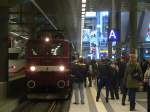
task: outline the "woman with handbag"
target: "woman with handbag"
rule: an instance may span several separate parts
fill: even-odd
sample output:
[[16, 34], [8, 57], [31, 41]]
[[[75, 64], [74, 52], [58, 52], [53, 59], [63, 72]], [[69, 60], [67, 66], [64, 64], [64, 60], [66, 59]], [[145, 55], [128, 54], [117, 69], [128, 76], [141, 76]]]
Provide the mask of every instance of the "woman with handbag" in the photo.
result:
[[128, 96], [129, 94], [130, 107], [130, 111], [134, 111], [135, 109], [135, 103], [136, 105], [135, 101], [136, 97], [136, 92], [139, 87], [140, 81], [141, 78], [142, 80], [142, 71], [140, 66], [138, 62], [137, 63], [137, 58], [135, 54], [130, 54], [130, 57], [129, 62], [126, 67], [124, 78], [124, 84], [125, 84], [127, 88], [129, 93]]

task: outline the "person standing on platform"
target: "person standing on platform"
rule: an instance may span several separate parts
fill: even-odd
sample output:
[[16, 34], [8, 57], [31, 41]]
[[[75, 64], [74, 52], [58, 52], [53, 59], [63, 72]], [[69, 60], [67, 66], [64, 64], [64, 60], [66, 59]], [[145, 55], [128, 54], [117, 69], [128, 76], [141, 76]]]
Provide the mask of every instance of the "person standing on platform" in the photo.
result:
[[121, 93], [123, 94], [124, 89], [123, 84], [123, 79], [126, 66], [126, 63], [124, 59], [122, 57], [121, 59], [118, 63], [119, 71], [118, 75], [119, 79], [119, 85]]
[[128, 90], [124, 81], [124, 76], [127, 63], [125, 60], [126, 59], [121, 59], [121, 61], [119, 65], [119, 72], [120, 70], [119, 75], [121, 82], [120, 80], [121, 84], [120, 82], [120, 88], [122, 95], [122, 104], [124, 107], [125, 103], [125, 102]]
[[86, 73], [87, 69], [86, 71], [86, 66], [83, 62], [83, 58], [79, 58], [72, 66], [72, 70], [71, 74], [72, 72], [73, 82], [73, 89], [75, 97], [75, 101], [74, 104], [79, 104], [79, 93], [80, 91], [81, 104], [82, 104], [86, 103], [84, 101], [84, 81]]
[[128, 88], [129, 95], [130, 107], [130, 111], [134, 111], [135, 109], [135, 103], [136, 105], [135, 101], [136, 97], [136, 92], [139, 87], [140, 78], [141, 80], [142, 78], [142, 71], [140, 66], [138, 62], [137, 63], [137, 58], [135, 54], [130, 54], [130, 58], [129, 62], [126, 67], [124, 78], [124, 83], [125, 83], [127, 88]]
[[146, 71], [144, 75], [144, 82], [146, 83], [147, 87], [146, 89], [147, 93], [147, 104], [148, 110], [147, 108], [148, 112], [150, 112], [150, 57], [148, 60], [148, 66]]
[[93, 75], [92, 79], [94, 80], [94, 84], [97, 85], [97, 79], [98, 67], [96, 60], [93, 59], [92, 62]]
[[108, 104], [109, 93], [110, 87], [110, 81], [109, 76], [110, 78], [109, 73], [110, 75], [109, 68], [110, 66], [108, 64], [108, 60], [105, 59], [100, 62], [102, 63], [98, 65], [98, 71], [99, 69], [98, 78], [98, 85], [97, 89], [98, 87], [97, 93], [96, 100], [98, 103], [100, 96], [101, 90], [103, 86], [103, 84], [106, 88], [106, 98], [105, 99]]
[[118, 75], [118, 73], [119, 69], [117, 63], [114, 61], [113, 61], [110, 66], [110, 93], [111, 99], [116, 99], [114, 98], [119, 99], [119, 86], [118, 88], [119, 83], [118, 78], [119, 80]]
[[[144, 75], [149, 65], [149, 64], [148, 60], [143, 59], [141, 62], [141, 66], [143, 74]], [[147, 83], [145, 81], [143, 84], [144, 89], [143, 87], [143, 91], [146, 91], [147, 89]]]
[[88, 75], [89, 87], [92, 87], [92, 81], [93, 71], [92, 60], [90, 60], [88, 64]]

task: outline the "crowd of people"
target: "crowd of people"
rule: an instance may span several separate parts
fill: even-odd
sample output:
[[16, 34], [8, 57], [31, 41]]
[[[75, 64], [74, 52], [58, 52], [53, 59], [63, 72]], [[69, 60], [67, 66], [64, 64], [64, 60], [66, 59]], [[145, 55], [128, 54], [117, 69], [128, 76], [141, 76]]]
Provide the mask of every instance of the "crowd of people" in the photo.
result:
[[74, 104], [79, 104], [79, 94], [80, 92], [81, 104], [84, 104], [84, 88], [88, 86], [88, 87], [92, 87], [93, 85], [92, 81], [94, 80], [95, 84], [96, 82], [97, 90], [96, 101], [98, 102], [99, 100], [102, 88], [105, 87], [106, 91], [106, 95], [105, 100], [107, 104], [109, 101], [109, 93], [110, 95], [110, 99], [112, 100], [116, 99], [117, 101], [119, 98], [119, 93], [123, 94], [122, 95], [121, 99], [123, 107], [125, 105], [126, 97], [127, 96], [129, 97], [130, 107], [130, 111], [134, 111], [135, 110], [136, 100], [135, 102], [136, 97], [136, 93], [140, 86], [144, 87], [143, 91], [144, 90], [147, 90], [148, 80], [150, 77], [150, 59], [146, 60], [142, 60], [142, 62], [138, 62], [135, 54], [130, 54], [129, 56], [129, 60], [127, 61], [122, 58], [122, 59], [113, 60], [113, 61], [109, 59], [93, 60], [89, 59], [86, 60], [80, 57], [72, 63], [72, 72], [71, 72], [73, 80], [73, 88], [75, 97], [75, 101]]

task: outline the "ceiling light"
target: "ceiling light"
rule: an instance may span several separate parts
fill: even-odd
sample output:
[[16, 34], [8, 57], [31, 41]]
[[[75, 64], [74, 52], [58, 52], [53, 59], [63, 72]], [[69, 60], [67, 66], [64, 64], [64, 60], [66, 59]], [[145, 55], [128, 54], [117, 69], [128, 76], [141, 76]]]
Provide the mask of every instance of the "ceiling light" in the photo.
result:
[[82, 11], [85, 11], [85, 8], [82, 8]]
[[86, 3], [86, 0], [82, 0], [82, 3]]
[[82, 15], [82, 18], [86, 16], [84, 15]]
[[85, 8], [86, 6], [86, 4], [82, 4], [82, 8]]
[[82, 12], [82, 15], [86, 13], [84, 12]]

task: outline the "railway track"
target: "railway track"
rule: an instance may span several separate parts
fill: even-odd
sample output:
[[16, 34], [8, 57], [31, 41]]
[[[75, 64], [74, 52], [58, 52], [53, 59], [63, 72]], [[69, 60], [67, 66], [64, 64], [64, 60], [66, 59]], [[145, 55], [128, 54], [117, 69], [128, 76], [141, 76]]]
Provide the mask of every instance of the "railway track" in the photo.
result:
[[52, 102], [52, 103], [49, 107], [48, 112], [54, 112], [54, 111], [56, 107], [56, 101]]
[[35, 101], [28, 101], [26, 102], [25, 102], [17, 107], [13, 112], [54, 112], [56, 108], [57, 104], [57, 101], [43, 102], [41, 102], [37, 101], [39, 102]]

